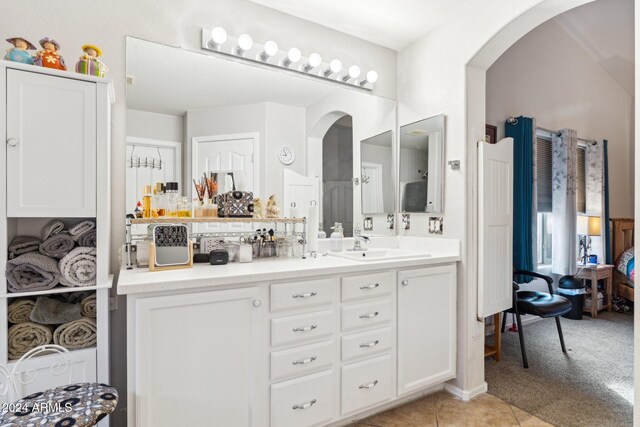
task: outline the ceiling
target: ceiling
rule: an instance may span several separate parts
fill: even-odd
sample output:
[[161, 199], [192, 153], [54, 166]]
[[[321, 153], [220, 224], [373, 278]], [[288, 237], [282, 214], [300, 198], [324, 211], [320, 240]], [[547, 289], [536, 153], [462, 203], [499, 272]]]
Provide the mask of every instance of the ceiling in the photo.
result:
[[455, 19], [461, 10], [468, 6], [468, 0], [347, 0], [251, 0], [251, 1], [359, 38], [395, 50], [401, 50], [440, 26]]

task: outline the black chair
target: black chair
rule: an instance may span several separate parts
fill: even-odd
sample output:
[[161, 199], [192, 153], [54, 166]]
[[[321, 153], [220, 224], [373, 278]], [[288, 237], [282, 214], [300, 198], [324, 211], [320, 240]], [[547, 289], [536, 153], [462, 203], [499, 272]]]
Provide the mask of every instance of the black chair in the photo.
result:
[[[572, 307], [571, 302], [566, 298], [562, 296], [554, 294], [552, 285], [554, 280], [548, 276], [533, 272], [520, 270], [514, 273], [513, 292], [513, 307], [503, 312], [502, 332], [505, 331], [507, 313], [514, 313], [516, 317], [524, 368], [528, 368], [528, 362], [525, 345], [521, 319], [521, 315], [529, 314], [545, 318], [555, 317], [558, 333], [562, 349], [565, 354], [566, 352], [560, 321], [560, 316], [570, 311]], [[549, 293], [533, 291], [520, 291], [518, 285], [514, 280], [519, 276], [525, 276], [542, 279], [547, 282]]]

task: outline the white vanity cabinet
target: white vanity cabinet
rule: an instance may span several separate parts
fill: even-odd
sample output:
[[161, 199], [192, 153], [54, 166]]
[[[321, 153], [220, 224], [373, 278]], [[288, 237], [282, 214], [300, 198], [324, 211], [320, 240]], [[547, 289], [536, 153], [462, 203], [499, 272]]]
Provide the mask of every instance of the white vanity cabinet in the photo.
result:
[[129, 391], [136, 391], [136, 418], [129, 420], [129, 426], [182, 426], [193, 425], [242, 426], [257, 425], [255, 418], [259, 418], [252, 411], [258, 398], [255, 385], [259, 383], [259, 364], [256, 359], [265, 357], [258, 344], [260, 301], [258, 287], [246, 288], [199, 293], [140, 298], [135, 303], [135, 327], [135, 340], [128, 343], [135, 346], [135, 383], [129, 385]]
[[407, 270], [398, 272], [398, 316], [397, 320], [398, 346], [397, 356], [398, 372], [397, 392], [399, 396], [431, 386], [455, 377], [456, 349], [456, 264], [449, 265]]
[[73, 79], [74, 74], [69, 73], [70, 78], [17, 69], [6, 68], [6, 139], [7, 217], [96, 217], [96, 189], [98, 137], [107, 137], [108, 131], [104, 132], [107, 115], [101, 114], [107, 106], [105, 85], [100, 85], [92, 81]]

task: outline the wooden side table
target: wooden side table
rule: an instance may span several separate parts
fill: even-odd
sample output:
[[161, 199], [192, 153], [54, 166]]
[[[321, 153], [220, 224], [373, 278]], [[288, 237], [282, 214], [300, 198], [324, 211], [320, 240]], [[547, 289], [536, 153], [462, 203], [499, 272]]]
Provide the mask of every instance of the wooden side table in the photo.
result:
[[584, 280], [591, 280], [591, 308], [584, 308], [583, 311], [591, 314], [592, 318], [596, 318], [598, 314], [598, 288], [597, 286], [598, 280], [605, 280], [605, 293], [607, 304], [603, 304], [602, 310], [607, 309], [610, 313], [612, 310], [612, 305], [613, 271], [614, 265], [609, 265], [585, 266], [578, 265], [578, 272], [575, 277]]

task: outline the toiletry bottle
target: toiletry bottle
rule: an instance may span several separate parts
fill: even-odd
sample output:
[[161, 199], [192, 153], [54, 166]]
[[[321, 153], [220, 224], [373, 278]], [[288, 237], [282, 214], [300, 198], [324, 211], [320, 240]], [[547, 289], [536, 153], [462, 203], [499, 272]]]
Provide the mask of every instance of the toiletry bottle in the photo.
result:
[[334, 230], [330, 237], [331, 241], [330, 243], [331, 251], [336, 252], [341, 252], [343, 247], [343, 229], [341, 223], [336, 222], [334, 226], [330, 228]]
[[177, 206], [178, 217], [182, 218], [186, 218], [191, 217], [191, 205], [187, 197], [180, 197]]
[[177, 217], [178, 215], [177, 207], [178, 201], [178, 182], [166, 182], [166, 217]]
[[144, 188], [142, 201], [143, 209], [143, 218], [151, 218], [152, 193], [151, 189], [151, 185], [145, 185]]
[[321, 228], [319, 228], [318, 233], [318, 239], [326, 239], [327, 237], [326, 232]]
[[165, 207], [165, 202], [164, 185], [159, 182], [155, 184], [154, 191], [154, 195], [152, 199], [152, 213], [156, 212], [157, 217], [161, 218], [166, 216]]

